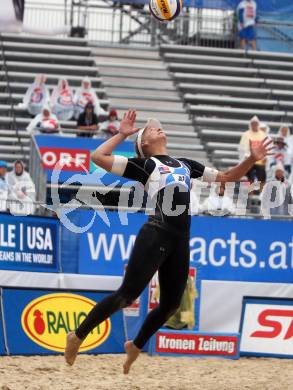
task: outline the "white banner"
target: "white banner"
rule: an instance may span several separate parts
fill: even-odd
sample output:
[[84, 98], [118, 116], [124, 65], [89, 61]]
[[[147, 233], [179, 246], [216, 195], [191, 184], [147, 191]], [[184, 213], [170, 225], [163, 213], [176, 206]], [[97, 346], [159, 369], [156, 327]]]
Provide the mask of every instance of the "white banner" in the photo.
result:
[[221, 332], [234, 333], [239, 331], [242, 306], [242, 300], [244, 296], [266, 297], [287, 298], [293, 298], [293, 284], [271, 283], [267, 283], [228, 281], [213, 281], [203, 280], [201, 284], [200, 303], [200, 319], [199, 330], [202, 332]]
[[293, 357], [292, 341], [293, 337], [293, 300], [289, 301], [273, 300], [266, 299], [262, 300], [260, 299], [248, 298], [245, 302], [242, 329], [240, 350], [245, 353], [257, 355], [284, 356]]
[[83, 275], [74, 274], [54, 273], [25, 272], [13, 271], [2, 271], [0, 273], [0, 287], [6, 287], [33, 288], [76, 289], [100, 291], [114, 291], [119, 287], [122, 281], [122, 277], [116, 276]]

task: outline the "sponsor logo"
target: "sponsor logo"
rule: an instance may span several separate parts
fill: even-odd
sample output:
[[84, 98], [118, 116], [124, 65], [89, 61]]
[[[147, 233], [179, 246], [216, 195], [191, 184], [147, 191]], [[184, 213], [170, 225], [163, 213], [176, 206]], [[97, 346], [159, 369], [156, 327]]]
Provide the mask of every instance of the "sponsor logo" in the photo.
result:
[[74, 171], [81, 172], [88, 171], [90, 166], [90, 151], [86, 150], [74, 149], [54, 148], [40, 147], [40, 151], [42, 156], [43, 168], [53, 170], [58, 162], [58, 169], [65, 171]]
[[241, 343], [241, 352], [245, 352], [255, 354], [261, 354], [293, 356], [292, 348], [293, 332], [293, 300], [292, 305], [288, 304], [280, 304], [279, 301], [273, 301], [268, 299], [263, 301], [272, 302], [267, 304], [246, 302], [242, 328]]
[[[76, 329], [81, 323], [89, 312], [97, 303], [81, 295], [65, 293], [54, 293], [42, 296], [32, 301], [24, 308], [21, 319], [22, 328], [28, 337], [37, 344], [47, 349], [59, 352], [64, 351], [67, 333]], [[85, 351], [93, 349], [97, 347], [107, 340], [110, 334], [111, 328], [111, 321], [107, 319], [93, 330], [87, 337], [81, 347], [79, 351]]]
[[278, 337], [281, 333], [283, 329], [283, 325], [282, 320], [284, 318], [290, 318], [291, 322], [290, 322], [289, 326], [285, 326], [285, 332], [282, 337], [285, 340], [289, 339], [293, 337], [293, 309], [291, 310], [270, 309], [266, 309], [261, 312], [258, 317], [258, 323], [263, 327], [267, 328], [267, 330], [259, 330], [254, 332], [250, 335], [251, 337], [270, 338]]
[[204, 355], [229, 356], [234, 357], [238, 356], [238, 336], [214, 335], [215, 334], [204, 335], [196, 332], [187, 334], [183, 332], [179, 334], [170, 332], [158, 332], [156, 336], [156, 352], [159, 353], [185, 354]]

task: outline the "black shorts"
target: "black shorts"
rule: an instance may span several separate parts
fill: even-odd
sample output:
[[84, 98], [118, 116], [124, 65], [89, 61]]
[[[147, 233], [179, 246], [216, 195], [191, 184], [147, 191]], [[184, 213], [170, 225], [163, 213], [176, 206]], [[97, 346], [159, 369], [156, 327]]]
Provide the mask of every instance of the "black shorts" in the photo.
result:
[[250, 182], [254, 182], [256, 180], [261, 182], [265, 182], [266, 180], [266, 173], [265, 166], [263, 165], [254, 165], [246, 174], [246, 175]]

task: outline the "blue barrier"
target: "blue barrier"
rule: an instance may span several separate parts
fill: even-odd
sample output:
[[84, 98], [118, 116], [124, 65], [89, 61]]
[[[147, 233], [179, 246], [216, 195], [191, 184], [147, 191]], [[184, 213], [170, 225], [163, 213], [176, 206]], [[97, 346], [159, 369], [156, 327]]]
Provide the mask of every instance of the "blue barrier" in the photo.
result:
[[[214, 280], [229, 280], [265, 282], [292, 282], [292, 268], [293, 244], [292, 221], [259, 220], [228, 218], [202, 217], [192, 217], [190, 240], [190, 256], [191, 266], [197, 268], [201, 279]], [[128, 225], [123, 225], [120, 220], [125, 221], [126, 213], [107, 212], [107, 216], [111, 226], [107, 226], [97, 215], [92, 227], [85, 233], [81, 234], [79, 253], [79, 272], [84, 273], [110, 275], [123, 275], [124, 266], [128, 261], [138, 230], [146, 220], [146, 216], [142, 214], [128, 214]], [[92, 211], [87, 211], [82, 214], [83, 225], [89, 222], [93, 215]]]
[[[56, 136], [36, 135], [35, 138], [43, 160], [43, 166], [47, 172], [48, 181], [55, 182], [63, 182], [67, 181], [74, 182], [78, 182], [84, 184], [99, 184], [109, 185], [117, 182], [120, 185], [130, 180], [108, 173], [104, 170], [98, 167], [91, 161], [90, 156], [91, 152], [95, 150], [100, 145], [106, 140], [102, 139], [80, 138], [75, 138]], [[123, 155], [127, 157], [134, 157], [134, 143], [129, 141], [124, 141], [116, 148], [113, 154]], [[54, 166], [58, 161], [62, 162], [62, 169], [57, 175], [57, 172], [53, 173]]]
[[[132, 214], [112, 212], [107, 212], [107, 217], [110, 225], [105, 224], [97, 214], [94, 222], [88, 231], [80, 235], [79, 256], [79, 273], [84, 274], [90, 274], [113, 275], [121, 276], [124, 272], [124, 267], [127, 263], [137, 234], [141, 226], [147, 219], [145, 215], [140, 213]], [[86, 211], [82, 213], [80, 224], [83, 226], [87, 225], [94, 215], [93, 211]], [[121, 222], [126, 222], [126, 217], [128, 220], [128, 224], [123, 226]]]
[[0, 222], [0, 268], [7, 270], [35, 271], [52, 272], [57, 272], [59, 267], [59, 221], [56, 219], [33, 217], [18, 217], [1, 213]]
[[[107, 295], [106, 293], [79, 291], [45, 290], [39, 290], [4, 288], [2, 298], [8, 347], [9, 354], [52, 354], [61, 353], [64, 351], [66, 335], [69, 331], [75, 330], [95, 304]], [[94, 353], [120, 353], [124, 351], [125, 331], [122, 312], [120, 311], [94, 329], [84, 341], [80, 350], [81, 352]]]

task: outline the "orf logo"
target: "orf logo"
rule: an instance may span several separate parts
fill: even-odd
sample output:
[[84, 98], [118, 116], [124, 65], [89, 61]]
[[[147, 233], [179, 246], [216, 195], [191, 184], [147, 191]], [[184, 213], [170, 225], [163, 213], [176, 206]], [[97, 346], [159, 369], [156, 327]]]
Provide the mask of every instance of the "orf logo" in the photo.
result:
[[[27, 336], [33, 341], [39, 345], [47, 349], [59, 352], [64, 351], [67, 333], [76, 329], [85, 318], [91, 309], [95, 306], [95, 302], [83, 296], [74, 294], [63, 293], [52, 294], [44, 295], [34, 300], [27, 305], [23, 311], [21, 320], [22, 326]], [[81, 347], [79, 351], [85, 351], [93, 349], [100, 345], [109, 337], [111, 329], [111, 324], [109, 318], [92, 331], [87, 337]]]

